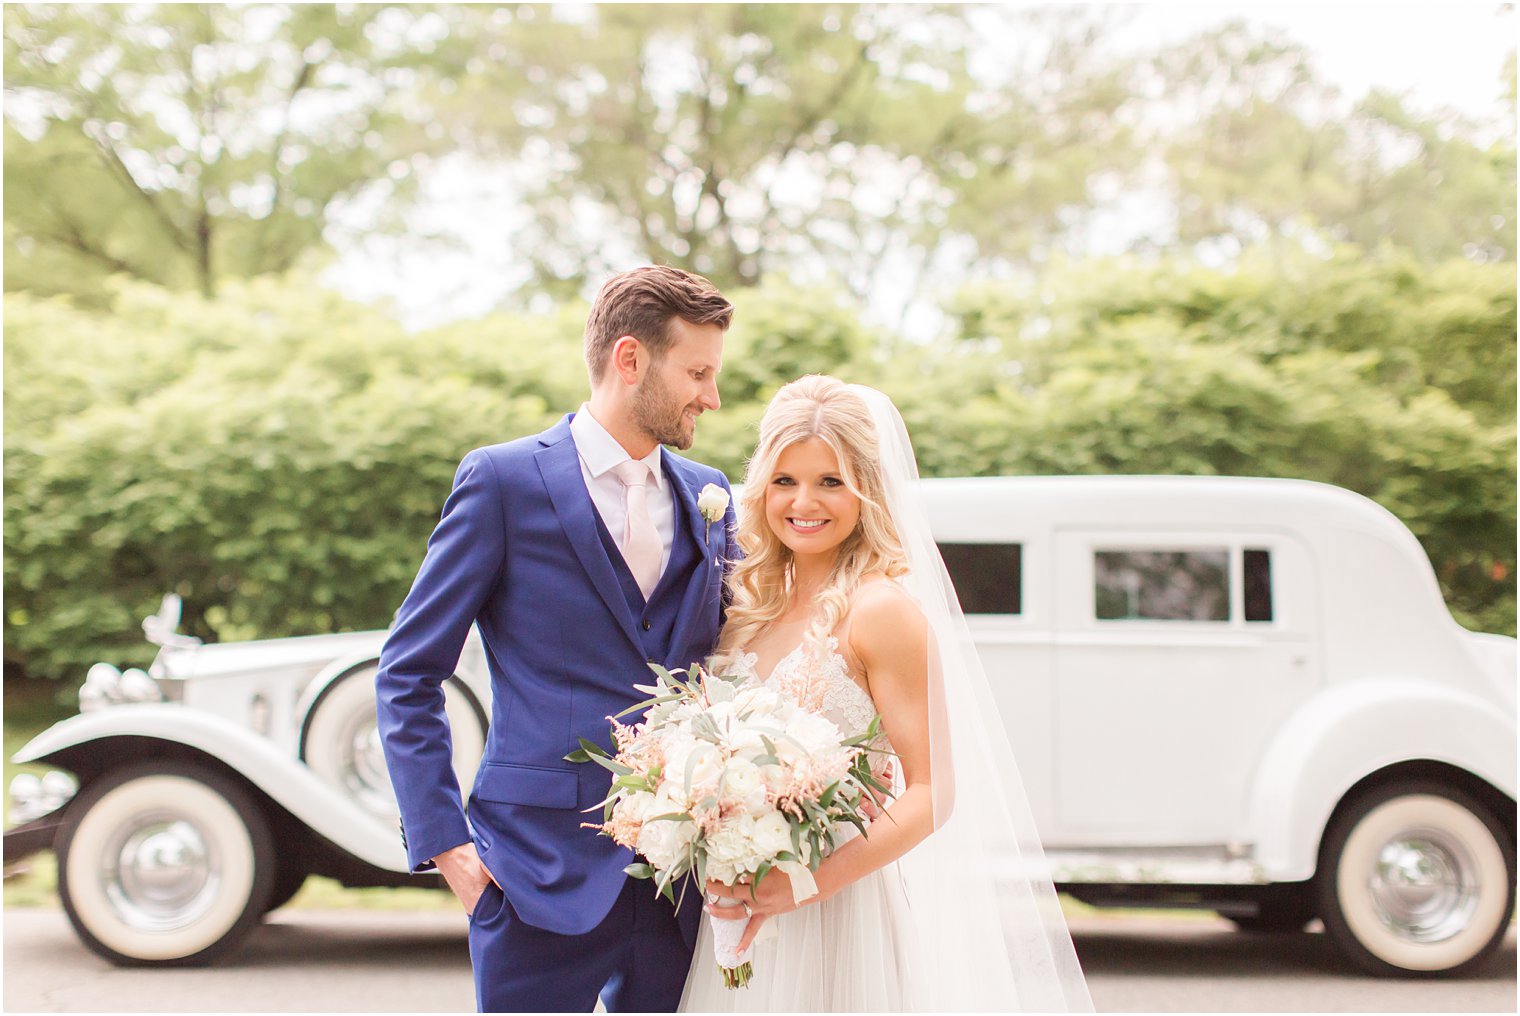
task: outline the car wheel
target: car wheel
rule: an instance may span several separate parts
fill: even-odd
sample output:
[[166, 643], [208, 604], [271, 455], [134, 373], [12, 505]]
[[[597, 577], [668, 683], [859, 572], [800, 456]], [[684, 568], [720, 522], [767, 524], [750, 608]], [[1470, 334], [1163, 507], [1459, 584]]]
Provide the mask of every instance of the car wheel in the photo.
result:
[[299, 891], [305, 883], [308, 873], [304, 866], [288, 862], [282, 857], [278, 863], [277, 871], [273, 881], [270, 897], [265, 905], [264, 914], [270, 913], [289, 902]]
[[92, 951], [119, 965], [188, 965], [206, 963], [231, 948], [263, 915], [275, 880], [275, 850], [265, 817], [248, 793], [230, 777], [191, 765], [166, 762], [125, 770], [93, 782], [69, 807], [56, 840], [59, 893], [67, 915], [77, 934]]
[[1515, 848], [1497, 820], [1481, 804], [1463, 792], [1433, 782], [1380, 788], [1356, 800], [1333, 820], [1325, 835], [1320, 860], [1320, 912], [1328, 933], [1339, 949], [1358, 966], [1372, 973], [1409, 975], [1460, 974], [1478, 965], [1500, 945], [1513, 912], [1516, 888]]
[[[357, 666], [334, 680], [313, 703], [302, 726], [300, 757], [319, 777], [371, 813], [392, 825], [399, 813], [384, 758], [376, 720], [375, 678], [378, 666], [371, 662]], [[455, 772], [462, 790], [468, 791], [484, 750], [486, 724], [483, 713], [466, 687], [455, 677], [444, 683], [445, 709], [449, 721]]]

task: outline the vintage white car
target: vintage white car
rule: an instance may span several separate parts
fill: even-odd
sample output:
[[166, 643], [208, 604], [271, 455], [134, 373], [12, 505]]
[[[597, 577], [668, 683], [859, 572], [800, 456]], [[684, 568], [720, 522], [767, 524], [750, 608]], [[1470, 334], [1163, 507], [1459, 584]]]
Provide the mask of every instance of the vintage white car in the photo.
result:
[[[1058, 886], [1090, 904], [1213, 908], [1246, 930], [1300, 931], [1317, 916], [1348, 960], [1369, 971], [1396, 974], [1462, 973], [1479, 965], [1503, 940], [1516, 898], [1516, 641], [1464, 631], [1451, 619], [1421, 545], [1395, 517], [1368, 499], [1328, 485], [1295, 480], [1203, 477], [1067, 477], [929, 480], [921, 488], [1003, 712]], [[52, 846], [59, 858], [59, 893], [77, 933], [95, 951], [119, 963], [199, 963], [220, 954], [315, 872], [355, 885], [437, 884], [436, 877], [407, 876], [392, 796], [375, 733], [373, 677], [384, 631], [205, 646], [175, 634], [176, 605], [144, 624], [162, 650], [148, 673], [93, 667], [81, 693], [82, 713], [40, 734], [15, 759], [60, 764], [79, 779], [76, 796], [24, 782], [18, 807], [53, 811], [7, 835], [7, 847]], [[457, 768], [466, 787], [483, 743], [489, 692], [482, 650], [472, 638], [447, 689]]]

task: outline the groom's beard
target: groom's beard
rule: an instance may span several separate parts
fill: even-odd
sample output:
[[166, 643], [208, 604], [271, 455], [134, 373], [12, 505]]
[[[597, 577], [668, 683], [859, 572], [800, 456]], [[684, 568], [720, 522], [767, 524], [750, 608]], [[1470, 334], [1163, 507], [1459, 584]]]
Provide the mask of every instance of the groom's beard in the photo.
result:
[[682, 450], [689, 449], [693, 443], [695, 424], [687, 419], [685, 413], [687, 406], [676, 402], [657, 374], [652, 370], [634, 392], [631, 407], [634, 421], [644, 432], [658, 443]]

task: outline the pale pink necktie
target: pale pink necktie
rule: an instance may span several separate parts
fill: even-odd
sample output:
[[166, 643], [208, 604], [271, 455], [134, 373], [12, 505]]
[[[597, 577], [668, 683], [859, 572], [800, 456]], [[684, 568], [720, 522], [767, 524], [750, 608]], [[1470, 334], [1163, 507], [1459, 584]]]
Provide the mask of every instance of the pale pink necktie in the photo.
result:
[[650, 598], [659, 580], [663, 550], [660, 537], [648, 509], [647, 498], [648, 483], [652, 478], [650, 467], [643, 461], [625, 460], [613, 469], [625, 487], [626, 503], [626, 519], [622, 544], [623, 556], [646, 600]]

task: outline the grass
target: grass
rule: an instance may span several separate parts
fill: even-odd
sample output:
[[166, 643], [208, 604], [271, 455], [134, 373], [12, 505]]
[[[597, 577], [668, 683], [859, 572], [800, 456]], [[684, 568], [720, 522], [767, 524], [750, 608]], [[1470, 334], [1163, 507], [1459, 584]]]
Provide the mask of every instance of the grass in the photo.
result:
[[347, 909], [385, 910], [447, 910], [460, 906], [451, 894], [442, 890], [419, 888], [346, 888], [334, 880], [313, 875], [285, 908], [320, 910]]
[[[18, 765], [11, 761], [12, 756], [39, 732], [78, 710], [71, 690], [50, 683], [7, 681], [4, 686], [3, 711], [4, 787], [3, 810], [5, 826], [10, 824], [10, 784], [16, 775], [27, 772], [40, 776], [49, 770], [49, 766], [36, 764]], [[52, 852], [44, 852], [27, 859], [5, 873], [3, 899], [4, 907], [57, 907], [56, 866]]]
[[7, 681], [4, 686], [3, 711], [4, 778], [5, 784], [4, 811], [5, 821], [9, 821], [10, 800], [8, 790], [11, 781], [18, 773], [31, 772], [40, 776], [50, 767], [43, 765], [15, 765], [10, 757], [35, 735], [54, 723], [78, 711], [71, 689], [62, 689], [55, 685], [38, 682]]

